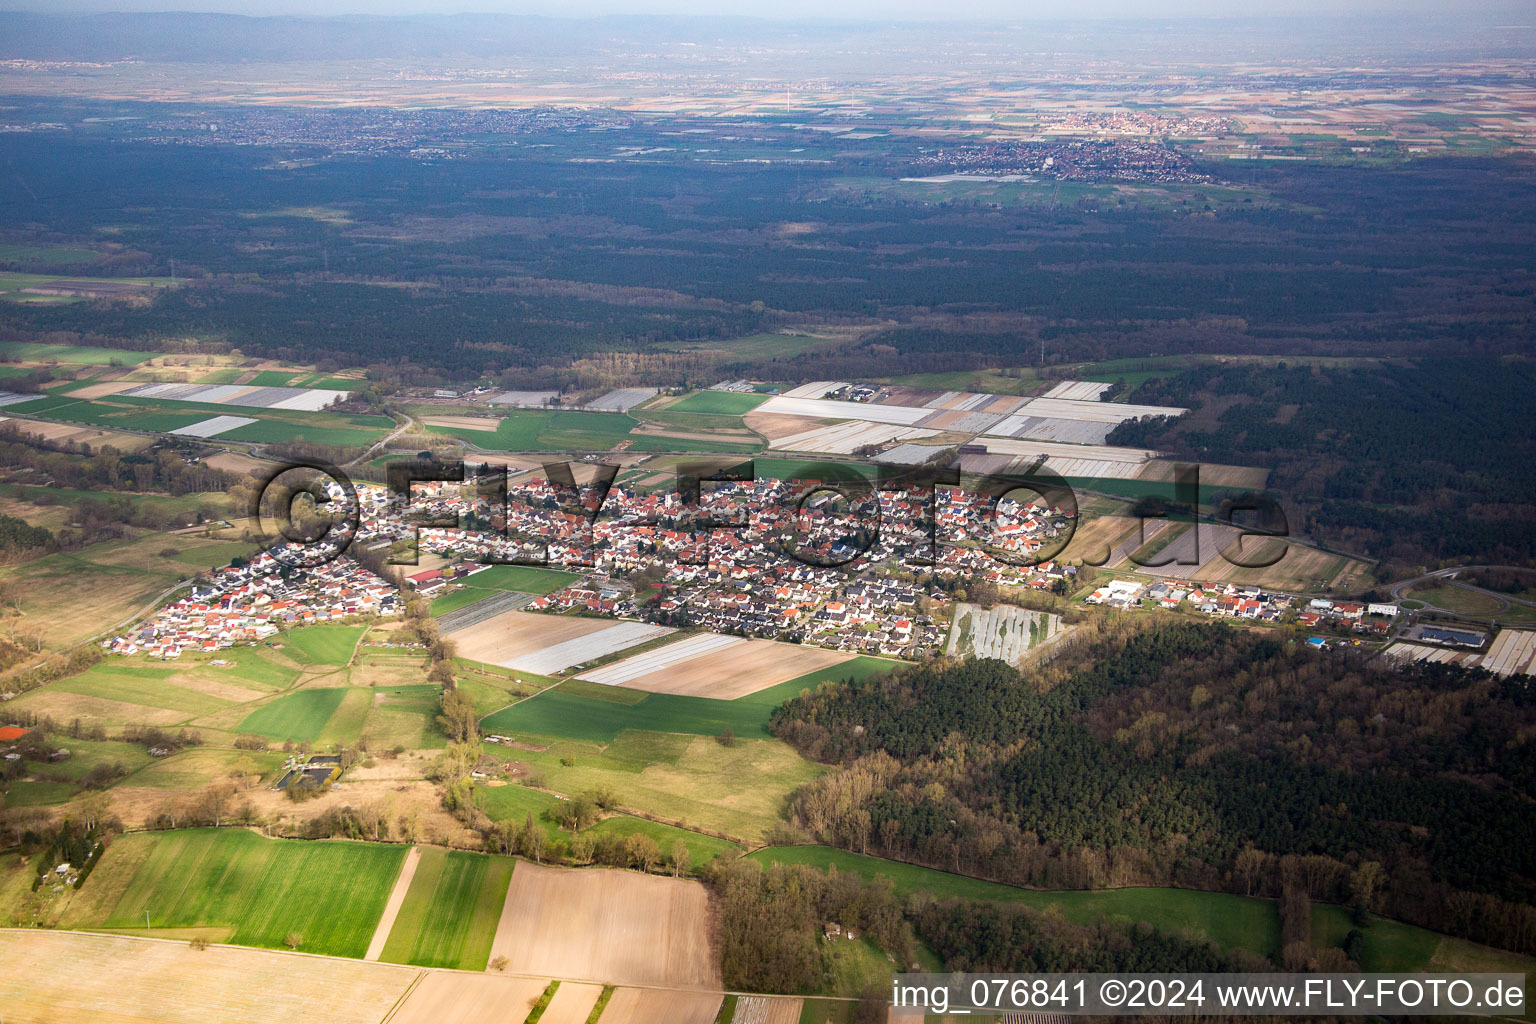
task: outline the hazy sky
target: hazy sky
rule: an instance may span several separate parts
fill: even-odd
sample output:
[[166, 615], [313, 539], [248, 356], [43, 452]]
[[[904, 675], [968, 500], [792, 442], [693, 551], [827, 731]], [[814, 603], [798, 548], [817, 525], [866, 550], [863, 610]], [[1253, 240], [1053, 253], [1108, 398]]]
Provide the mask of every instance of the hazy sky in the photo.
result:
[[1478, 19], [1511, 17], [1529, 23], [1531, 6], [1518, 0], [1339, 0], [1276, 0], [1263, 6], [1223, 0], [971, 0], [957, 4], [921, 0], [246, 0], [0, 0], [0, 9], [47, 11], [210, 11], [254, 15], [418, 14], [428, 13], [495, 12], [577, 17], [616, 14], [729, 14], [777, 18], [916, 19], [976, 19], [1146, 17], [1273, 16], [1335, 14], [1439, 14]]

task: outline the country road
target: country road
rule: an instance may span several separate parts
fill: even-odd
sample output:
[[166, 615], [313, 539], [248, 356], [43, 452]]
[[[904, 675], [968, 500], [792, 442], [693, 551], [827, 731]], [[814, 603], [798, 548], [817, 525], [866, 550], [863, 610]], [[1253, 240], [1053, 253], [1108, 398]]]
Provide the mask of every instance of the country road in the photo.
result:
[[[1439, 570], [1387, 585], [1394, 601], [1413, 600], [1424, 604], [1423, 611], [1431, 611], [1454, 616], [1468, 621], [1491, 622], [1498, 619], [1516, 605], [1536, 610], [1536, 602], [1504, 594], [1469, 583], [1461, 582], [1455, 578], [1462, 572], [1499, 569], [1517, 569], [1517, 567], [1486, 565], [1464, 565]], [[1489, 615], [1472, 615], [1465, 612], [1433, 604], [1416, 595], [1413, 588], [1424, 582], [1439, 581], [1445, 585], [1482, 595], [1498, 602], [1498, 610]]]

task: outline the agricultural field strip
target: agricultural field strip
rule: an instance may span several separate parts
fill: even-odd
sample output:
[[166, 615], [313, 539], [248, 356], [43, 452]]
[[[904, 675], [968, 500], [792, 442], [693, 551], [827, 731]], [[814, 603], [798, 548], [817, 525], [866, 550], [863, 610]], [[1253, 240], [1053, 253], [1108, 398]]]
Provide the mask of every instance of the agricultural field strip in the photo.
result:
[[1480, 666], [1489, 670], [1500, 676], [1506, 676], [1522, 673], [1528, 676], [1536, 675], [1536, 631], [1504, 629], [1500, 632], [1481, 661]]
[[851, 421], [846, 423], [820, 427], [772, 440], [770, 447], [776, 450], [815, 452], [829, 454], [851, 454], [863, 446], [884, 444], [893, 440], [904, 441], [935, 435], [938, 431], [919, 428], [893, 426], [888, 424]]
[[1055, 441], [1076, 444], [1103, 444], [1116, 425], [1102, 422], [1028, 416], [1010, 418], [1019, 421], [1017, 426], [1007, 436], [1023, 439]]
[[654, 397], [660, 393], [659, 389], [652, 387], [632, 387], [613, 390], [585, 404], [582, 408], [595, 411], [624, 412]]
[[548, 979], [484, 975], [452, 974], [434, 970], [423, 974], [399, 1008], [387, 1018], [387, 1024], [521, 1024], [548, 986]]
[[469, 605], [437, 617], [441, 631], [446, 634], [466, 629], [495, 617], [503, 612], [524, 609], [536, 599], [536, 595], [514, 591], [483, 591], [487, 596]]
[[577, 665], [619, 652], [628, 648], [675, 632], [673, 628], [635, 621], [622, 621], [602, 630], [546, 647], [536, 652], [520, 655], [498, 663], [502, 666], [543, 675], [551, 675]]
[[[573, 869], [542, 866], [519, 860], [514, 869], [491, 950], [491, 958], [506, 956], [508, 972], [613, 984], [703, 990], [718, 998], [723, 987], [710, 939], [710, 909], [707, 889], [699, 882], [601, 868]], [[629, 1021], [619, 1015], [610, 1020]]]
[[1386, 648], [1382, 653], [1383, 658], [1394, 662], [1419, 661], [1459, 665], [1468, 668], [1478, 667], [1482, 657], [1470, 651], [1402, 642], [1397, 642]]
[[861, 420], [867, 422], [912, 427], [933, 413], [927, 408], [868, 404], [819, 399], [777, 396], [757, 407], [756, 412], [761, 413], [790, 415], [819, 419]]
[[738, 998], [730, 1024], [796, 1024], [800, 1021], [803, 1004], [801, 999], [792, 997], [744, 996]]
[[706, 655], [718, 654], [728, 648], [748, 643], [745, 638], [711, 633], [704, 633], [673, 642], [662, 647], [577, 676], [580, 680], [607, 685], [618, 685], [662, 669]]
[[349, 396], [346, 391], [266, 386], [175, 384], [150, 384], [122, 393], [129, 397], [299, 411], [319, 411]]
[[[978, 657], [999, 659], [1017, 666], [1037, 641], [1037, 619], [1043, 619], [1045, 624], [1039, 642], [1046, 640], [1056, 631], [1057, 617], [1008, 605], [999, 605], [988, 610], [974, 605], [962, 604], [957, 607], [946, 653], [952, 656], [973, 654]], [[963, 635], [966, 641], [963, 651], [960, 642]]]
[[366, 953], [364, 959], [372, 961], [379, 960], [391, 931], [400, 912], [421, 857], [421, 848], [413, 846], [407, 854]]
[[562, 982], [554, 997], [549, 1004], [538, 1024], [585, 1024], [603, 989], [602, 985]]
[[489, 399], [489, 405], [525, 406], [532, 407], [546, 406], [554, 399], [559, 397], [559, 391], [508, 391], [497, 394]]
[[26, 928], [0, 930], [0, 1002], [7, 1021], [87, 1021], [105, 1024], [204, 1024], [209, 1021], [240, 1021], [244, 1024], [379, 1024], [422, 974], [421, 969], [300, 953], [216, 945], [199, 952], [183, 941]]
[[682, 992], [632, 988], [619, 988], [614, 992], [598, 1024], [713, 1024], [724, 998], [722, 993]]
[[1072, 459], [1130, 463], [1138, 465], [1155, 457], [1158, 453], [1154, 450], [1098, 445], [1083, 445], [1026, 440], [987, 437], [984, 441], [990, 454], [1000, 454], [1034, 456], [1043, 455], [1049, 458]]
[[1095, 401], [1112, 385], [1106, 382], [1062, 380], [1040, 397], [1052, 399], [1065, 399], [1089, 401]]
[[792, 399], [818, 399], [835, 388], [848, 386], [847, 382], [835, 381], [812, 381], [784, 392], [779, 398]]
[[260, 422], [254, 418], [229, 415], [219, 415], [168, 432], [176, 435], [203, 438], [211, 438], [232, 430]]

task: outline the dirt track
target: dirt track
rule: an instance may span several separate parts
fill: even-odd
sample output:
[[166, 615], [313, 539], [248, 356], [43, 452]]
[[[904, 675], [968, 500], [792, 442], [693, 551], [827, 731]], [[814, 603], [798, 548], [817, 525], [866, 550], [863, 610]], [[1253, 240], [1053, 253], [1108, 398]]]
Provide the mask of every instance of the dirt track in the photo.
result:
[[366, 960], [375, 961], [380, 959], [391, 930], [403, 904], [420, 859], [421, 849], [413, 846], [408, 853], [365, 955]]

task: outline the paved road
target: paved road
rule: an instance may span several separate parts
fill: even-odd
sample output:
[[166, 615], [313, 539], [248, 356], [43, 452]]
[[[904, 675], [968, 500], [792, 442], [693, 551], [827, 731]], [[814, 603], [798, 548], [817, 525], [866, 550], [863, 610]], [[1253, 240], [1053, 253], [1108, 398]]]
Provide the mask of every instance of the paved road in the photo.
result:
[[[1492, 622], [1507, 613], [1515, 605], [1536, 609], [1536, 602], [1504, 594], [1455, 579], [1461, 572], [1515, 567], [1484, 565], [1467, 565], [1447, 568], [1424, 574], [1420, 576], [1390, 584], [1389, 589], [1395, 601], [1411, 600], [1423, 603], [1425, 611], [1432, 611], [1455, 616], [1469, 621]], [[1484, 616], [1472, 615], [1428, 602], [1414, 592], [1413, 587], [1426, 582], [1435, 582], [1485, 596], [1497, 602], [1499, 606], [1494, 613]]]

